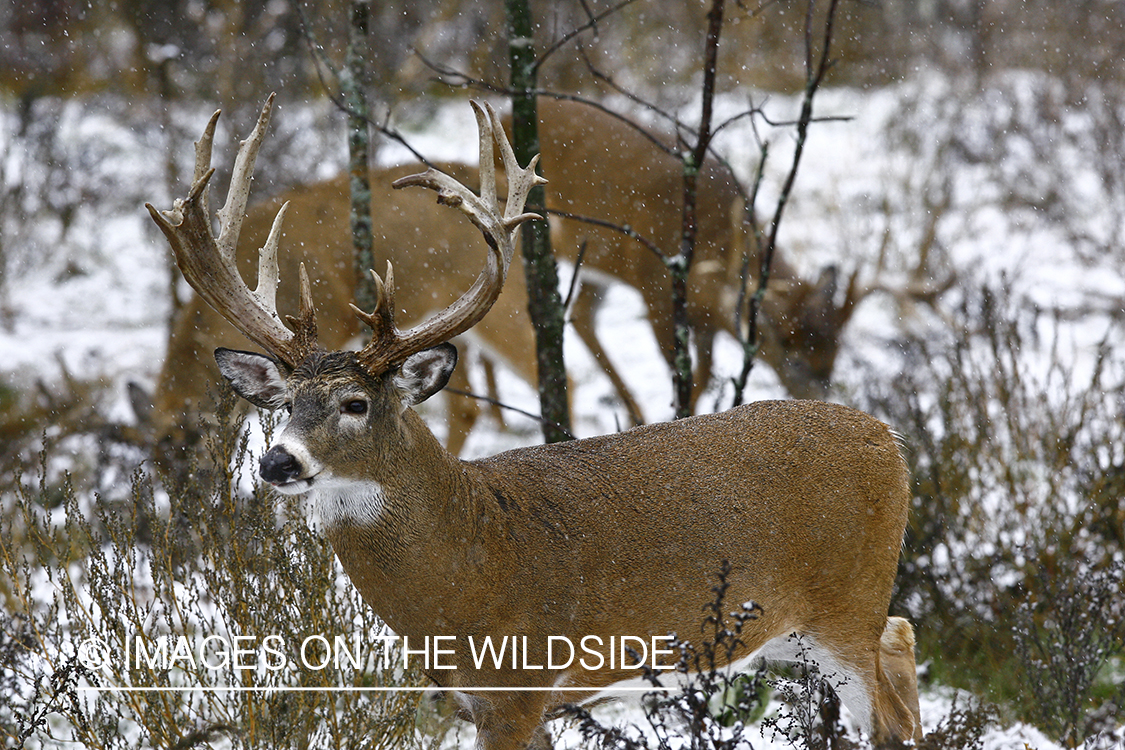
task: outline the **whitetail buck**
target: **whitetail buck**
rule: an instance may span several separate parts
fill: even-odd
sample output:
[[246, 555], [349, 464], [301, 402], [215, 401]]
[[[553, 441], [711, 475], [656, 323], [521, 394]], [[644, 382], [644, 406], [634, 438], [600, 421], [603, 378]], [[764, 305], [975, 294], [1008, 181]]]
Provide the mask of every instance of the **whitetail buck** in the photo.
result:
[[[769, 402], [595, 438], [522, 449], [467, 463], [444, 450], [411, 407], [443, 388], [456, 364], [456, 350], [447, 341], [479, 322], [499, 295], [514, 250], [513, 229], [532, 215], [521, 213], [535, 168], [519, 169], [493, 111], [476, 110], [481, 134], [481, 197], [434, 170], [396, 183], [433, 188], [443, 203], [460, 208], [483, 233], [489, 247], [485, 267], [469, 290], [439, 314], [404, 332], [395, 326], [395, 289], [431, 279], [392, 279], [390, 267], [376, 309], [354, 313], [373, 330], [371, 341], [360, 352], [323, 350], [318, 343], [310, 283], [302, 269], [300, 314], [284, 326], [275, 307], [277, 230], [262, 250], [257, 291], [248, 289], [233, 260], [253, 162], [267, 119], [268, 103], [253, 134], [240, 149], [217, 240], [204, 202], [214, 118], [197, 146], [197, 177], [187, 197], [165, 213], [148, 206], [195, 290], [268, 354], [220, 349], [214, 353], [224, 376], [251, 403], [290, 414], [280, 436], [261, 459], [260, 476], [284, 494], [307, 493], [346, 572], [375, 613], [416, 648], [430, 637], [447, 636], [443, 668], [426, 670], [437, 686], [453, 692], [476, 726], [482, 750], [550, 746], [544, 722], [564, 703], [588, 697], [638, 673], [608, 659], [551, 668], [545, 652], [549, 637], [581, 639], [697, 637], [714, 574], [730, 562], [728, 601], [758, 603], [761, 616], [744, 627], [736, 658], [792, 656], [786, 636], [797, 631], [856, 719], [881, 743], [920, 738], [911, 625], [887, 612], [909, 505], [908, 473], [894, 436], [883, 423], [855, 410], [818, 401]], [[474, 664], [468, 638], [523, 639], [520, 664]], [[499, 146], [509, 180], [506, 208], [498, 205], [490, 150]]]
[[[640, 131], [603, 112], [578, 103], [540, 99], [543, 168], [552, 175], [547, 208], [628, 226], [670, 251], [679, 246], [681, 180], [679, 161], [661, 151]], [[248, 272], [282, 202], [288, 204], [285, 240], [295, 252], [280, 261], [283, 278], [295, 278], [301, 261], [314, 269], [321, 309], [330, 312], [329, 326], [320, 334], [327, 348], [342, 348], [358, 329], [347, 309], [354, 283], [349, 224], [349, 194], [346, 174], [332, 180], [294, 189], [248, 211], [238, 249], [238, 263]], [[829, 269], [814, 282], [803, 279], [777, 254], [760, 321], [761, 353], [792, 397], [822, 399], [826, 394], [842, 332], [861, 293], [852, 282], [838, 305], [835, 273]], [[426, 284], [400, 289], [400, 302], [409, 315], [420, 316], [451, 302], [476, 272], [469, 258], [444, 251], [467, 241], [472, 228], [452, 226], [436, 213], [441, 209], [425, 196], [390, 190], [389, 185], [412, 166], [372, 172], [372, 211], [377, 263], [392, 262], [406, 278], [427, 278]], [[573, 262], [583, 245], [582, 283], [570, 315], [575, 329], [613, 383], [634, 422], [643, 422], [643, 412], [601, 345], [595, 331], [597, 307], [608, 282], [623, 282], [642, 293], [661, 352], [670, 357], [672, 336], [670, 283], [662, 262], [638, 242], [615, 230], [576, 220], [555, 220], [554, 246], [560, 256]], [[690, 282], [689, 311], [697, 348], [696, 395], [712, 376], [712, 341], [720, 330], [737, 333], [734, 319], [743, 236], [739, 192], [730, 171], [708, 160], [699, 183], [699, 242]], [[197, 295], [188, 303], [170, 334], [167, 354], [154, 395], [157, 434], [168, 434], [185, 412], [203, 405], [214, 368], [201, 353], [236, 344], [239, 333]], [[519, 272], [508, 281], [491, 315], [473, 330], [473, 343], [492, 360], [505, 364], [531, 385], [536, 382], [534, 338], [527, 319], [524, 280]], [[449, 398], [449, 450], [458, 454], [479, 412], [475, 401], [454, 396]], [[467, 185], [478, 181], [475, 168], [442, 165]], [[296, 294], [281, 288], [280, 307], [294, 309]], [[461, 367], [450, 386], [465, 391], [469, 384]]]

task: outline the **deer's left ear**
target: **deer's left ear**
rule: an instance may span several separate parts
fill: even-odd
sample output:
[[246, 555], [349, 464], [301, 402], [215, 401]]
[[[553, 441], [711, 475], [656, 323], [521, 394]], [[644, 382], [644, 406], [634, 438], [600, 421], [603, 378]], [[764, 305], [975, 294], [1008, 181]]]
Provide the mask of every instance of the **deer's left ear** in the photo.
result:
[[236, 393], [258, 407], [269, 409], [279, 408], [283, 404], [285, 392], [285, 380], [277, 363], [272, 359], [263, 355], [249, 352], [218, 348], [214, 355], [222, 375], [229, 382]]
[[412, 355], [405, 360], [394, 377], [394, 385], [400, 391], [403, 408], [420, 404], [445, 387], [457, 363], [458, 356], [456, 347], [449, 343], [443, 343]]

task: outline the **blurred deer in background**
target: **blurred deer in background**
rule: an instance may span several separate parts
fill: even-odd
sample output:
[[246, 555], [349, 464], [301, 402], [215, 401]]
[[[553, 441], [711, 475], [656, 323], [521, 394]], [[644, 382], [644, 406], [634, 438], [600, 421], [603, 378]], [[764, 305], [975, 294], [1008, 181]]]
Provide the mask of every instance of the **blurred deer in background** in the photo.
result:
[[[447, 341], [478, 324], [501, 295], [518, 224], [536, 217], [522, 212], [528, 189], [540, 178], [516, 164], [494, 111], [475, 108], [482, 139], [481, 196], [434, 170], [397, 181], [396, 186], [426, 186], [470, 217], [487, 241], [487, 263], [469, 290], [438, 314], [405, 331], [395, 325], [396, 290], [424, 282], [386, 273], [374, 311], [352, 310], [374, 333], [362, 351], [328, 351], [319, 343], [310, 278], [300, 269], [300, 313], [283, 324], [276, 308], [278, 230], [262, 248], [256, 291], [249, 290], [233, 259], [253, 164], [268, 119], [269, 103], [239, 153], [217, 239], [204, 200], [215, 117], [197, 146], [197, 177], [187, 197], [165, 213], [147, 207], [166, 236], [189, 283], [266, 355], [221, 348], [214, 353], [222, 373], [240, 395], [262, 408], [286, 410], [289, 419], [261, 461], [260, 476], [284, 494], [307, 493], [345, 571], [377, 615], [416, 648], [436, 636], [448, 637], [444, 670], [427, 663], [425, 673], [439, 686], [452, 692], [475, 724], [481, 750], [551, 747], [545, 723], [561, 705], [586, 698], [638, 673], [612, 661], [518, 670], [504, 661], [474, 663], [470, 638], [523, 637], [523, 664], [545, 665], [551, 635], [577, 643], [586, 637], [655, 639], [698, 633], [713, 573], [728, 567], [729, 601], [757, 603], [761, 613], [743, 627], [733, 659], [795, 657], [789, 634], [802, 633], [800, 651], [814, 659], [860, 724], [880, 743], [897, 744], [921, 738], [911, 625], [887, 612], [910, 502], [907, 468], [891, 430], [862, 412], [819, 401], [765, 402], [595, 438], [520, 449], [468, 463], [444, 450], [412, 408], [444, 387], [456, 366], [456, 349]], [[508, 200], [501, 208], [490, 154], [493, 143], [500, 148], [508, 179]]]
[[[667, 250], [678, 247], [681, 223], [680, 161], [660, 150], [643, 132], [606, 113], [578, 103], [540, 99], [543, 168], [551, 171], [547, 208], [630, 228]], [[812, 283], [800, 277], [778, 253], [774, 258], [772, 275], [759, 326], [762, 357], [794, 398], [821, 398], [826, 395], [842, 331], [863, 292], [851, 281], [840, 305], [836, 301], [836, 272], [829, 267]], [[339, 349], [357, 332], [354, 321], [342, 315], [354, 285], [347, 176], [293, 190], [249, 211], [239, 246], [239, 263], [248, 271], [280, 204], [289, 203], [286, 237], [296, 253], [283, 261], [283, 276], [294, 279], [300, 261], [315, 269], [322, 309], [336, 313], [323, 335], [326, 345]], [[558, 255], [573, 262], [585, 246], [580, 268], [581, 285], [570, 316], [577, 333], [611, 380], [634, 423], [643, 422], [643, 411], [599, 342], [595, 328], [598, 306], [608, 283], [623, 282], [641, 293], [661, 352], [670, 356], [672, 333], [669, 282], [662, 260], [619, 230], [574, 219], [555, 219], [553, 241]], [[387, 187], [412, 166], [372, 172], [372, 213], [377, 261], [391, 260], [408, 278], [426, 278], [426, 285], [401, 290], [403, 306], [413, 316], [451, 300], [473, 272], [462, 258], [442, 251], [465, 241], [468, 230], [443, 220], [434, 203]], [[688, 306], [697, 349], [696, 394], [712, 377], [712, 342], [720, 330], [736, 334], [735, 310], [745, 229], [737, 183], [727, 169], [708, 160], [700, 180], [699, 231]], [[206, 403], [205, 376], [215, 368], [200, 353], [238, 340], [234, 328], [197, 297], [188, 303], [170, 334], [168, 351], [154, 397], [158, 434], [167, 434], [185, 412]], [[536, 383], [534, 338], [527, 321], [524, 281], [519, 273], [506, 286], [493, 314], [474, 330], [473, 342], [488, 360], [504, 363], [528, 383]], [[450, 395], [448, 449], [458, 454], [480, 410], [474, 400]], [[475, 168], [443, 165], [468, 185], [476, 182]], [[451, 386], [467, 391], [467, 377], [460, 370]], [[283, 306], [297, 301], [283, 297]]]
[[[547, 192], [547, 210], [566, 215], [598, 220], [597, 224], [575, 218], [562, 218], [552, 223], [552, 241], [558, 256], [574, 261], [581, 250], [582, 285], [570, 316], [577, 332], [615, 385], [635, 421], [641, 422], [641, 410], [596, 337], [595, 323], [598, 304], [609, 280], [625, 283], [642, 294], [659, 347], [671, 366], [672, 344], [671, 282], [661, 258], [619, 228], [627, 227], [670, 257], [678, 251], [682, 235], [682, 161], [657, 145], [675, 145], [671, 136], [639, 128], [592, 105], [539, 97], [541, 168], [552, 177]], [[777, 252], [759, 323], [761, 358], [772, 368], [791, 397], [825, 398], [843, 330], [863, 294], [852, 276], [840, 305], [836, 303], [837, 281], [834, 267], [826, 268], [815, 282], [804, 280]], [[689, 283], [688, 310], [696, 348], [695, 398], [711, 380], [713, 341], [720, 330], [741, 338], [736, 312], [743, 248], [751, 243], [737, 180], [726, 167], [709, 158], [702, 166], [698, 184], [698, 234]]]

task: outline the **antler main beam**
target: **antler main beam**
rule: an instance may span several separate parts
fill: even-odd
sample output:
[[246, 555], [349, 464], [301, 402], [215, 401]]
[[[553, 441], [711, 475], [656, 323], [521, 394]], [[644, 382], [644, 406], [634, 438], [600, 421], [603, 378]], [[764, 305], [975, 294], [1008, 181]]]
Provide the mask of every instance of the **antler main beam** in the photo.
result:
[[[171, 211], [159, 211], [149, 203], [146, 207], [169, 241], [181, 271], [198, 294], [250, 339], [291, 370], [318, 347], [310, 284], [303, 265], [300, 272], [301, 304], [298, 318], [287, 317], [288, 328], [275, 308], [278, 279], [277, 251], [286, 205], [279, 210], [266, 243], [260, 250], [257, 288], [251, 291], [237, 269], [235, 253], [249, 194], [255, 160], [265, 134], [274, 100], [272, 94], [264, 105], [252, 134], [240, 144], [225, 205], [218, 212], [221, 233], [213, 235], [207, 197], [208, 182], [214, 173], [211, 163], [213, 139], [219, 112], [214, 113], [196, 146], [193, 184], [186, 198], [176, 200]], [[520, 168], [494, 109], [472, 102], [480, 134], [481, 195], [434, 169], [395, 181], [394, 187], [422, 186], [437, 191], [439, 202], [459, 208], [481, 230], [489, 247], [485, 267], [472, 286], [445, 310], [415, 327], [401, 332], [394, 324], [394, 274], [389, 264], [385, 281], [372, 271], [376, 282], [377, 302], [371, 314], [352, 307], [356, 314], [374, 330], [372, 341], [358, 354], [362, 366], [377, 374], [421, 351], [465, 332], [482, 319], [499, 295], [514, 253], [516, 228], [525, 221], [542, 217], [522, 211], [531, 188], [546, 181], [535, 174], [536, 156], [526, 168]], [[503, 209], [498, 202], [493, 147], [499, 148], [508, 181], [508, 199]]]
[[[481, 189], [479, 196], [450, 176], [431, 168], [423, 173], [402, 178], [392, 183], [395, 188], [419, 186], [437, 191], [439, 203], [460, 209], [481, 231], [490, 248], [485, 267], [468, 291], [445, 310], [415, 327], [402, 332], [394, 326], [394, 294], [393, 271], [389, 263], [385, 281], [372, 271], [378, 296], [375, 309], [369, 314], [353, 306], [353, 310], [374, 332], [372, 339], [359, 355], [361, 364], [373, 373], [381, 372], [411, 355], [463, 333], [482, 319], [499, 295], [514, 253], [516, 228], [525, 221], [543, 218], [537, 214], [523, 212], [529, 190], [547, 181], [535, 174], [538, 156], [534, 157], [526, 168], [521, 168], [505, 135], [498, 116], [491, 105], [472, 103], [479, 130]], [[493, 146], [499, 148], [508, 181], [508, 198], [504, 209], [498, 203]]]
[[215, 170], [211, 166], [214, 133], [220, 110], [213, 114], [195, 148], [195, 166], [192, 186], [186, 198], [175, 200], [172, 210], [160, 211], [150, 204], [145, 204], [153, 219], [166, 236], [184, 276], [197, 293], [245, 335], [291, 369], [316, 348], [316, 327], [309, 281], [303, 265], [301, 269], [301, 308], [298, 318], [288, 317], [292, 330], [283, 323], [276, 309], [276, 292], [279, 279], [277, 252], [285, 206], [279, 210], [266, 243], [260, 250], [257, 288], [251, 291], [237, 269], [235, 253], [249, 195], [253, 169], [269, 120], [274, 98], [272, 93], [264, 105], [251, 136], [240, 144], [225, 205], [219, 211], [220, 232], [217, 238], [213, 234], [208, 206], [208, 184]]

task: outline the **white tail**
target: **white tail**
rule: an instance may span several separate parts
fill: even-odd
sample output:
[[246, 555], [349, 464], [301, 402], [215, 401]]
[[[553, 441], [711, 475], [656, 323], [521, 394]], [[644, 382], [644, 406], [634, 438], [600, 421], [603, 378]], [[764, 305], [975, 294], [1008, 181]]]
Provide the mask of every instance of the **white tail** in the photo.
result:
[[[283, 493], [309, 493], [338, 557], [362, 596], [396, 633], [416, 643], [441, 635], [448, 650], [442, 668], [427, 671], [437, 685], [456, 692], [477, 727], [484, 750], [512, 750], [546, 743], [545, 720], [561, 705], [637, 675], [609, 656], [549, 667], [547, 649], [552, 637], [593, 644], [698, 634], [714, 574], [729, 562], [729, 602], [757, 602], [762, 616], [746, 625], [736, 657], [785, 655], [786, 636], [796, 631], [836, 684], [844, 702], [880, 743], [920, 738], [910, 624], [887, 614], [910, 499], [906, 468], [893, 434], [879, 421], [846, 407], [811, 401], [768, 402], [602, 437], [506, 452], [484, 460], [464, 462], [443, 450], [411, 407], [443, 388], [456, 363], [456, 351], [444, 341], [479, 321], [499, 292], [512, 251], [511, 227], [524, 220], [521, 195], [535, 178], [513, 162], [494, 113], [478, 109], [482, 145], [500, 145], [511, 189], [505, 214], [500, 213], [489, 168], [484, 170], [481, 199], [436, 173], [405, 181], [439, 190], [443, 201], [461, 208], [486, 235], [490, 258], [473, 288], [432, 320], [403, 333], [393, 324], [390, 273], [381, 305], [359, 315], [377, 334], [362, 352], [325, 351], [314, 342], [312, 314], [302, 311], [290, 332], [278, 328], [276, 311], [238, 279], [219, 275], [230, 238], [212, 239], [208, 217], [198, 206], [207, 176], [168, 214], [149, 209], [167, 236], [188, 279], [219, 306], [268, 356], [224, 349], [215, 352], [222, 372], [240, 394], [257, 405], [291, 412], [280, 437], [261, 459], [261, 476]], [[520, 640], [521, 663], [474, 663], [472, 645], [487, 637]], [[481, 688], [540, 688], [538, 692], [473, 690]]]

